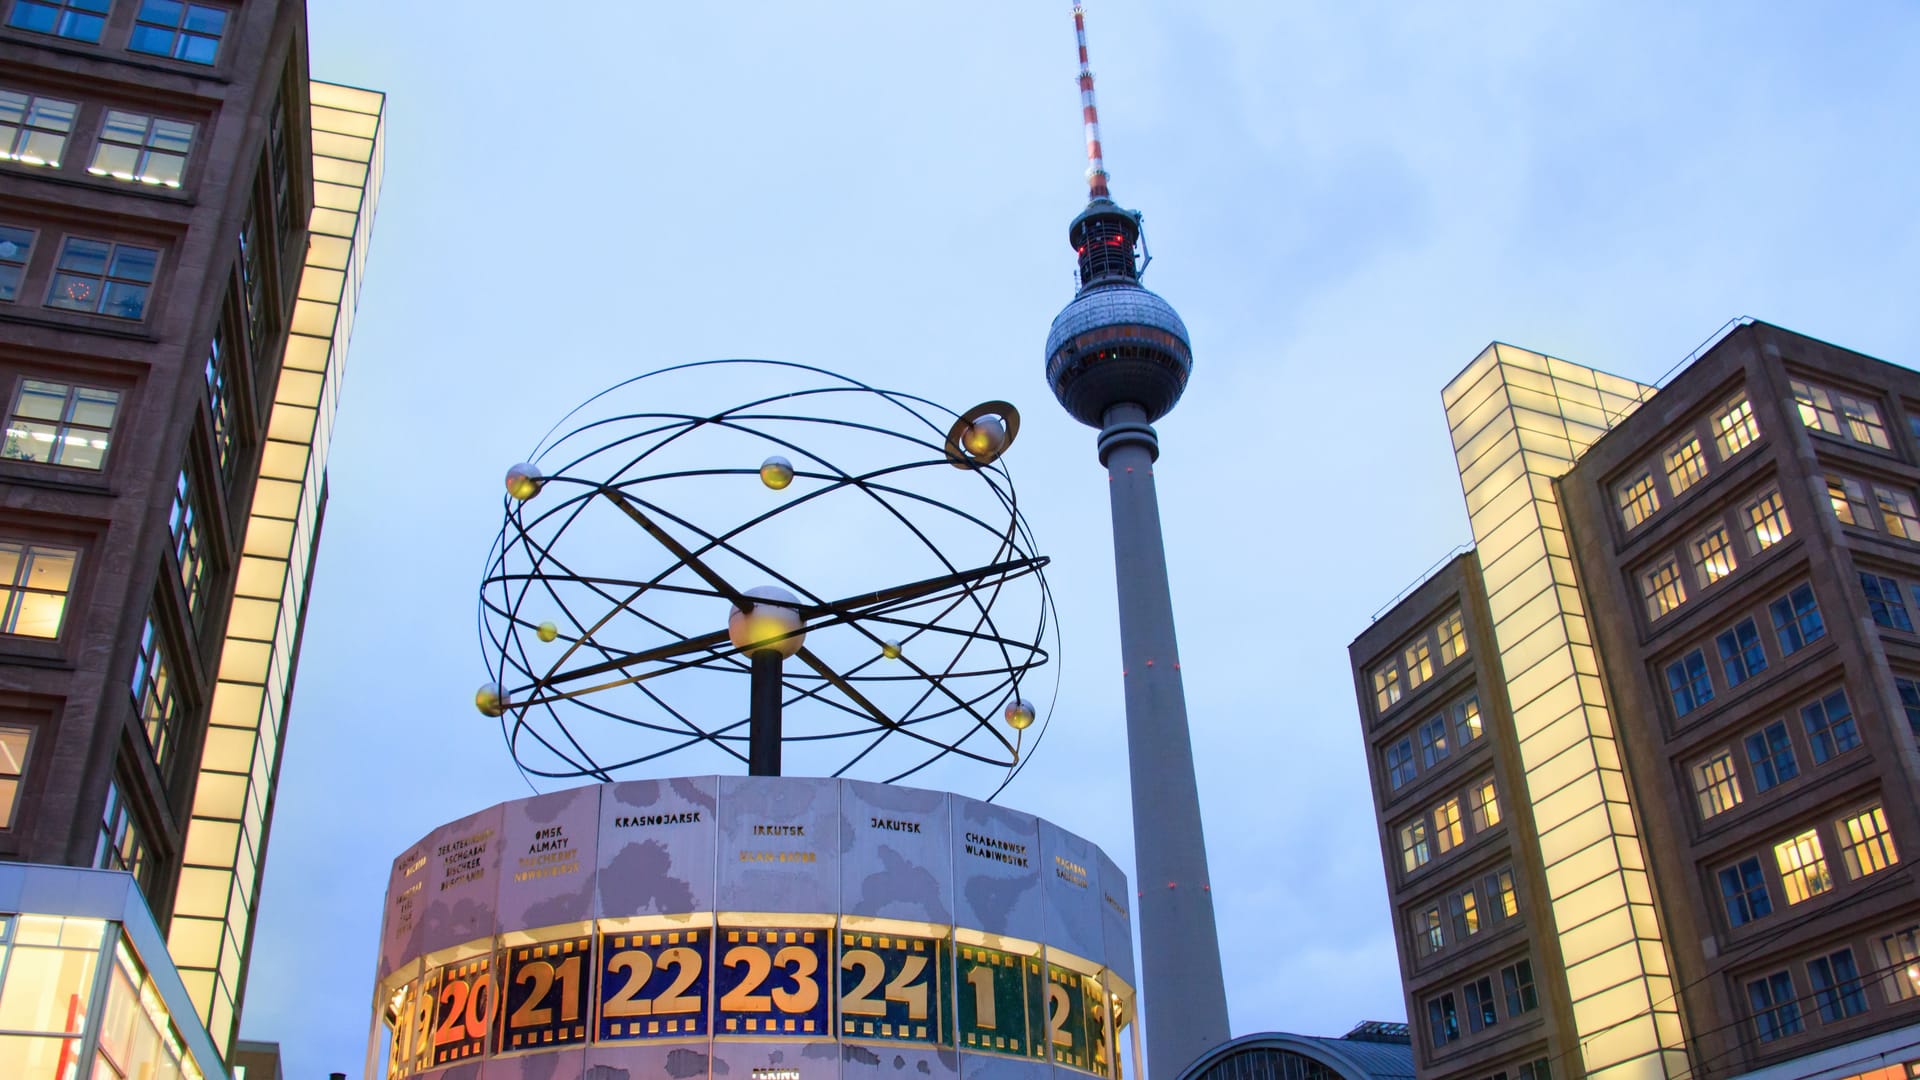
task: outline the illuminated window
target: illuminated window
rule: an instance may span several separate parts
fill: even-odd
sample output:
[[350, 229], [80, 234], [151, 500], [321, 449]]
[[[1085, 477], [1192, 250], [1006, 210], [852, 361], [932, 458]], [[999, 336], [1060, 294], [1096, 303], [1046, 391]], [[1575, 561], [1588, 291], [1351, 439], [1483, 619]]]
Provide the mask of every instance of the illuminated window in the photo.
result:
[[72, 131], [77, 111], [75, 103], [0, 88], [0, 159], [34, 166], [59, 167], [67, 140]]
[[1446, 616], [1437, 627], [1437, 634], [1442, 664], [1449, 664], [1468, 651], [1468, 646], [1464, 633], [1464, 625], [1461, 611], [1455, 610]]
[[1412, 744], [1410, 739], [1403, 739], [1387, 749], [1385, 757], [1391, 788], [1397, 790], [1413, 780], [1416, 774], [1414, 763]]
[[1815, 763], [1822, 764], [1834, 757], [1858, 747], [1860, 743], [1857, 727], [1844, 690], [1838, 690], [1821, 699], [1804, 706], [1801, 715]]
[[1881, 485], [1874, 485], [1873, 492], [1886, 530], [1889, 534], [1911, 541], [1920, 540], [1920, 511], [1917, 511], [1914, 498], [1904, 490], [1894, 489]]
[[190, 615], [197, 623], [204, 610], [203, 586], [207, 577], [207, 555], [200, 513], [196, 505], [196, 493], [188, 470], [182, 469], [177, 477], [175, 495], [169, 511], [169, 529], [177, 568]]
[[1643, 595], [1646, 602], [1650, 618], [1658, 619], [1679, 606], [1686, 598], [1680, 570], [1676, 560], [1668, 558], [1642, 574]]
[[1416, 819], [1401, 828], [1400, 835], [1405, 871], [1411, 872], [1423, 866], [1431, 860], [1432, 854], [1429, 844], [1427, 828], [1424, 819]]
[[1920, 925], [1876, 938], [1874, 944], [1876, 968], [1883, 973], [1881, 984], [1889, 1002], [1908, 1000], [1920, 993]]
[[108, 110], [88, 171], [92, 175], [176, 189], [180, 187], [195, 129], [193, 124], [116, 110]]
[[20, 284], [30, 257], [35, 234], [32, 230], [12, 226], [0, 225], [0, 301], [12, 301], [17, 299]]
[[1695, 649], [1666, 667], [1666, 675], [1676, 717], [1683, 717], [1695, 709], [1713, 700], [1714, 692], [1703, 650]]
[[1769, 609], [1782, 655], [1789, 655], [1825, 635], [1824, 623], [1810, 585], [1802, 584], [1770, 604]]
[[1692, 769], [1693, 783], [1702, 820], [1710, 819], [1740, 804], [1742, 796], [1730, 748], [1722, 747], [1713, 752], [1707, 759], [1695, 764]]
[[1767, 669], [1767, 660], [1753, 619], [1747, 618], [1715, 638], [1727, 684], [1731, 688]]
[[1843, 858], [1850, 880], [1858, 880], [1898, 863], [1899, 859], [1882, 807], [1876, 806], [1836, 822]]
[[1758, 440], [1760, 436], [1760, 431], [1748, 400], [1743, 394], [1730, 402], [1713, 418], [1712, 429], [1720, 459], [1725, 461]]
[[1665, 468], [1671, 491], [1677, 496], [1687, 490], [1707, 474], [1707, 462], [1698, 436], [1688, 436], [1667, 451], [1664, 456]]
[[119, 393], [109, 390], [30, 379], [24, 379], [7, 420], [5, 441], [0, 446], [0, 457], [89, 470], [103, 469], [118, 405]]
[[1470, 1031], [1475, 1033], [1496, 1025], [1498, 1019], [1491, 977], [1484, 976], [1468, 983], [1465, 988], [1465, 997]]
[[95, 868], [127, 871], [145, 888], [151, 866], [149, 850], [144, 837], [144, 831], [134, 819], [117, 780], [109, 785], [94, 862]]
[[1848, 948], [1809, 961], [1807, 966], [1810, 981], [1821, 1019], [1826, 1024], [1866, 1011], [1867, 1004], [1852, 951]]
[[1482, 832], [1499, 824], [1502, 818], [1495, 785], [1490, 777], [1478, 783], [1469, 793], [1470, 812], [1475, 832]]
[[1760, 1042], [1769, 1042], [1805, 1030], [1790, 973], [1784, 971], [1748, 983], [1747, 990]]
[[1433, 1047], [1439, 1048], [1459, 1039], [1460, 1033], [1455, 1000], [1450, 992], [1428, 1001], [1429, 1034]]
[[171, 0], [142, 0], [128, 46], [130, 51], [169, 57], [205, 65], [214, 64], [228, 14], [220, 8]]
[[1488, 913], [1486, 918], [1490, 926], [1517, 915], [1517, 897], [1512, 870], [1504, 868], [1484, 877], [1483, 884], [1487, 898]]
[[1782, 880], [1784, 893], [1789, 907], [1830, 890], [1832, 884], [1817, 831], [1810, 829], [1774, 846], [1776, 862]]
[[1881, 627], [1911, 632], [1914, 628], [1898, 584], [1892, 579], [1862, 571], [1858, 576], [1874, 622]]
[[1807, 428], [1832, 434], [1840, 434], [1841, 428], [1827, 391], [1796, 379], [1790, 382], [1791, 393], [1796, 403], [1799, 417]]
[[167, 649], [151, 614], [144, 624], [130, 686], [138, 713], [142, 721], [155, 764], [164, 767], [174, 743], [182, 711]]
[[1537, 1009], [1537, 993], [1529, 960], [1522, 960], [1501, 970], [1501, 979], [1506, 996], [1509, 1017], [1515, 1017]]
[[1748, 857], [1734, 866], [1721, 870], [1718, 877], [1729, 925], [1738, 927], [1772, 913], [1771, 903], [1759, 857]]
[[77, 551], [53, 546], [0, 541], [0, 633], [51, 639], [60, 636], [78, 555]]
[[1447, 722], [1444, 715], [1436, 715], [1420, 725], [1417, 731], [1421, 747], [1423, 768], [1431, 769], [1447, 758], [1449, 751], [1447, 740]]
[[1398, 668], [1391, 665], [1374, 671], [1373, 680], [1376, 693], [1377, 711], [1384, 712], [1400, 700], [1402, 693]]
[[60, 255], [46, 303], [50, 307], [137, 320], [143, 318], [157, 267], [159, 252], [153, 249], [69, 236]]
[[1750, 552], [1757, 553], [1779, 542], [1791, 533], [1791, 525], [1779, 492], [1775, 490], [1768, 492], [1744, 507], [1743, 512]]
[[1444, 945], [1442, 915], [1438, 906], [1431, 906], [1416, 914], [1414, 921], [1414, 937], [1417, 955], [1428, 956], [1440, 950]]
[[1481, 736], [1483, 732], [1483, 722], [1477, 695], [1466, 698], [1452, 706], [1453, 726], [1457, 744], [1465, 746]]
[[17, 810], [19, 794], [24, 778], [32, 734], [30, 729], [14, 726], [0, 726], [0, 829], [12, 829]]
[[1448, 903], [1456, 942], [1465, 940], [1478, 932], [1481, 928], [1479, 911], [1474, 890], [1467, 889], [1450, 897]]
[[1430, 678], [1433, 672], [1433, 668], [1428, 641], [1423, 637], [1415, 643], [1407, 648], [1404, 653], [1404, 660], [1407, 671], [1408, 690], [1417, 688]]
[[1724, 525], [1717, 525], [1694, 539], [1690, 545], [1698, 578], [1702, 586], [1708, 586], [1729, 575], [1736, 569], [1736, 559], [1730, 537]]
[[1777, 721], [1746, 737], [1745, 744], [1757, 791], [1763, 792], [1797, 776], [1797, 763], [1785, 722]]
[[[5, 983], [0, 988], [0, 1029], [10, 1033], [1, 1044], [9, 1078], [61, 1078], [81, 1075], [81, 1033], [90, 1026], [89, 1004], [96, 985], [96, 968], [107, 924], [98, 919], [24, 914], [0, 919], [0, 964], [5, 964]], [[105, 1071], [96, 1069], [91, 1074], [99, 1078]]]
[[1864, 491], [1860, 483], [1852, 479], [1828, 475], [1825, 480], [1830, 506], [1836, 518], [1843, 523], [1868, 528], [1873, 528], [1872, 513], [1866, 502]]
[[1433, 814], [1437, 853], [1442, 854], [1447, 853], [1464, 842], [1464, 826], [1458, 797], [1449, 799], [1434, 809]]
[[1889, 449], [1889, 442], [1879, 409], [1874, 403], [1836, 392], [1834, 397], [1845, 424], [1845, 432], [1853, 441], [1883, 449]]
[[236, 456], [233, 395], [221, 331], [217, 330], [210, 344], [205, 366], [205, 376], [215, 455], [223, 477], [231, 479]]
[[17, 28], [90, 43], [99, 41], [111, 0], [16, 0], [7, 25]]
[[1659, 509], [1659, 497], [1650, 472], [1644, 473], [1621, 488], [1617, 496], [1623, 523], [1630, 530], [1638, 526]]

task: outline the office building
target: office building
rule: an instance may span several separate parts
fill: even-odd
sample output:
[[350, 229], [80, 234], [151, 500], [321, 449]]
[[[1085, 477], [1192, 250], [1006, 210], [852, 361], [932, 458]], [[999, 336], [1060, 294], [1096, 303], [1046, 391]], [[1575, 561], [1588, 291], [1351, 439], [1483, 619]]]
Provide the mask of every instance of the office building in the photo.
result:
[[1912, 614], [1920, 595], [1920, 374], [1760, 322], [1742, 321], [1662, 386], [1644, 385], [1500, 343], [1488, 347], [1442, 393], [1475, 542], [1385, 611], [1350, 647], [1420, 1077], [1905, 1076], [1920, 1047], [1920, 891], [1908, 872], [1919, 841], [1920, 643]]
[[[325, 454], [379, 180], [381, 95], [309, 81], [304, 7], [298, 3], [155, 0], [5, 0], [0, 3], [0, 388], [7, 412], [0, 452], [0, 861], [0, 892], [0, 920], [10, 932], [0, 982], [0, 1059], [81, 1063], [80, 1075], [138, 1074], [156, 1045], [209, 1076], [221, 1070], [236, 1029], [307, 585], [325, 497]], [[157, 1037], [116, 1048], [113, 1025], [129, 1010], [156, 1019]]]

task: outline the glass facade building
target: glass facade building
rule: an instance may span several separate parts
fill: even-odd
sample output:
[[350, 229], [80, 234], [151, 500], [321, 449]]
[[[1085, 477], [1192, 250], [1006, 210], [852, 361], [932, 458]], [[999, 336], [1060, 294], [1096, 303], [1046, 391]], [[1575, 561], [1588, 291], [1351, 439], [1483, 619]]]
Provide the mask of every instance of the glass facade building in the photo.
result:
[[[1371, 765], [1419, 1076], [1478, 1080], [1486, 1076], [1833, 1076], [1906, 1068], [1900, 1054], [1920, 1042], [1920, 893], [1898, 868], [1920, 831], [1920, 643], [1908, 604], [1920, 605], [1920, 556], [1909, 523], [1920, 488], [1920, 375], [1750, 319], [1736, 323], [1662, 386], [1645, 385], [1505, 344], [1491, 345], [1442, 392], [1474, 544], [1395, 600], [1349, 648]], [[1474, 812], [1475, 801], [1502, 807], [1496, 818]], [[1455, 722], [1470, 701], [1475, 723]]]
[[[0, 869], [71, 870], [93, 884], [13, 896], [0, 875], [0, 915], [7, 927], [0, 996], [0, 1076], [222, 1076], [237, 1028], [305, 600], [325, 493], [326, 451], [380, 177], [381, 95], [310, 80], [304, 3], [0, 0], [0, 417]], [[86, 906], [115, 887], [138, 903], [105, 915]]]

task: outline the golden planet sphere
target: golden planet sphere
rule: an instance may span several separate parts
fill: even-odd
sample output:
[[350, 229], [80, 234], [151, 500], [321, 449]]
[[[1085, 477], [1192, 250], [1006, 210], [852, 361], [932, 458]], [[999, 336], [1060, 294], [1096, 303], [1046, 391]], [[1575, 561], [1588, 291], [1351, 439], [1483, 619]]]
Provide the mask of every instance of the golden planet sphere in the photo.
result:
[[760, 467], [759, 474], [764, 485], [773, 490], [782, 490], [789, 486], [794, 477], [794, 471], [790, 462], [784, 457], [776, 455], [767, 458]]
[[539, 624], [536, 630], [537, 638], [544, 643], [550, 643], [556, 640], [559, 634], [556, 624], [550, 621], [546, 621]]

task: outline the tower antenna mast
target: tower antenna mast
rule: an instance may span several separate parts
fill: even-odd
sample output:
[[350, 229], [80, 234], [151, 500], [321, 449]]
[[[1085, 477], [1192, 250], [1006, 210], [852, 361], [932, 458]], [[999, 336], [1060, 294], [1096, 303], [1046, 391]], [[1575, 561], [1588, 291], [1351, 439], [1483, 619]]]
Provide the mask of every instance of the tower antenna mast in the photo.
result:
[[1110, 198], [1102, 150], [1093, 75], [1090, 66], [1085, 30], [1084, 10], [1080, 0], [1074, 0], [1072, 9], [1078, 48], [1079, 69], [1078, 78], [1082, 107], [1088, 165], [1086, 174], [1090, 200]]

